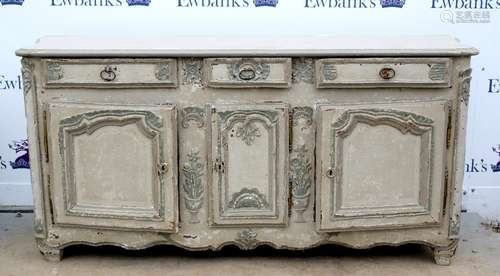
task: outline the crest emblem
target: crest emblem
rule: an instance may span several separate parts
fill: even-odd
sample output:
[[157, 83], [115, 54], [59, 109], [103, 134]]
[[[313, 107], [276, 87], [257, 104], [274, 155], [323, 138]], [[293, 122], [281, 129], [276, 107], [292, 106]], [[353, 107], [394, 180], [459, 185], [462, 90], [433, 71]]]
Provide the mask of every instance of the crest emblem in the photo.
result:
[[10, 162], [10, 166], [14, 169], [28, 169], [30, 168], [29, 159], [29, 148], [28, 141], [29, 140], [25, 139], [24, 140], [14, 141], [10, 145], [9, 143], [9, 148], [15, 151], [17, 155], [17, 158], [13, 161]]

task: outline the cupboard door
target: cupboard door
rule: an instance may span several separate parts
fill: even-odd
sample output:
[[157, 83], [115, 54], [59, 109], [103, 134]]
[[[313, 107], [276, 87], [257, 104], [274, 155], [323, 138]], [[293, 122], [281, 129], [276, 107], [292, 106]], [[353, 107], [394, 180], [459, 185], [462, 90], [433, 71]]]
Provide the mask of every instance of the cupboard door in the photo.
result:
[[322, 104], [318, 106], [319, 116], [317, 143], [317, 179], [318, 183], [317, 202], [317, 219], [320, 231], [334, 232], [367, 229], [400, 228], [437, 225], [440, 221], [445, 184], [444, 179], [448, 106], [446, 101], [428, 101], [424, 102], [350, 105]]
[[48, 105], [48, 131], [50, 154], [52, 164], [51, 195], [55, 223], [62, 225], [74, 225], [96, 227], [134, 229], [168, 232], [175, 232], [177, 228], [177, 190], [176, 117], [174, 105], [155, 105], [147, 106], [125, 105], [108, 105], [69, 103], [53, 103]]
[[250, 106], [230, 105], [217, 105], [211, 107], [212, 137], [211, 145], [212, 151], [211, 159], [213, 164], [211, 212], [211, 224], [220, 226], [259, 225], [285, 225], [288, 211], [288, 186], [286, 161], [288, 157], [288, 108], [283, 104], [258, 104]]

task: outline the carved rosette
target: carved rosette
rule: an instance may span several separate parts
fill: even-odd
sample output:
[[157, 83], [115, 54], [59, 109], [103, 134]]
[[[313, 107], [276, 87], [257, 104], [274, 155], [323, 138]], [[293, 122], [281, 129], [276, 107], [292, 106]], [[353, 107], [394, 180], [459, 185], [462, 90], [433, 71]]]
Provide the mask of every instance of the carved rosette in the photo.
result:
[[249, 250], [253, 249], [257, 246], [258, 242], [256, 238], [257, 238], [257, 232], [251, 229], [244, 229], [238, 233], [236, 240], [237, 241], [240, 248], [244, 250]]
[[440, 63], [431, 65], [429, 73], [429, 78], [434, 81], [443, 80], [444, 80], [448, 70], [447, 65], [443, 63]]
[[203, 127], [205, 123], [205, 111], [203, 108], [195, 107], [187, 107], [182, 110], [182, 120], [181, 124], [183, 128], [188, 128], [190, 125], [192, 123], [199, 128]]
[[25, 94], [27, 94], [34, 88], [35, 84], [33, 73], [34, 69], [34, 65], [32, 61], [28, 59], [24, 58], [21, 61], [22, 68], [21, 69], [22, 76], [23, 82], [23, 89]]
[[54, 62], [51, 62], [47, 63], [47, 77], [49, 81], [55, 81], [59, 80], [63, 78], [63, 70], [60, 64]]
[[292, 153], [293, 158], [290, 161], [290, 181], [292, 185], [292, 209], [297, 212], [297, 216], [295, 221], [301, 223], [305, 222], [303, 215], [309, 204], [310, 198], [310, 191], [312, 180], [312, 167], [310, 159], [308, 157], [309, 153], [304, 144], [300, 146], [296, 147]]
[[182, 64], [183, 64], [182, 70], [183, 84], [189, 84], [200, 87], [202, 86], [202, 61], [201, 59], [197, 59], [191, 58], [193, 59], [184, 59]]
[[204, 192], [204, 187], [202, 181], [202, 177], [204, 173], [204, 167], [201, 161], [200, 155], [198, 150], [193, 150], [191, 153], [187, 154], [187, 160], [182, 168], [184, 176], [184, 182], [182, 187], [184, 193], [185, 207], [191, 213], [190, 223], [194, 224], [199, 223], [198, 215], [199, 211], [203, 204]]
[[160, 63], [162, 64], [158, 64], [156, 69], [155, 76], [157, 80], [164, 81], [169, 80], [170, 72], [169, 64], [167, 63]]
[[297, 58], [292, 60], [292, 81], [295, 83], [302, 82], [300, 81], [307, 83], [313, 83], [314, 81], [314, 62], [312, 58]]
[[468, 105], [469, 101], [470, 93], [470, 86], [472, 77], [471, 76], [472, 72], [472, 68], [469, 68], [459, 73], [460, 82], [459, 87], [459, 100], [465, 104], [466, 105]]

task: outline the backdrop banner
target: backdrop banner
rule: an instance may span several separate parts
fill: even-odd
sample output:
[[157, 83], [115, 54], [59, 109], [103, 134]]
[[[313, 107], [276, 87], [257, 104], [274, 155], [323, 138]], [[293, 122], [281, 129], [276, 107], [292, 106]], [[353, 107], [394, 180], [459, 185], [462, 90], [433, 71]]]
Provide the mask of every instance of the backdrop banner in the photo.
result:
[[[31, 205], [31, 195], [28, 153], [29, 147], [26, 141], [26, 127], [19, 58], [14, 55], [15, 49], [32, 45], [37, 38], [48, 35], [121, 36], [224, 35], [340, 35], [366, 36], [448, 34], [456, 37], [466, 44], [479, 48], [481, 53], [473, 58], [473, 76], [469, 109], [469, 122], [466, 159], [463, 208], [470, 212], [477, 212], [488, 219], [500, 219], [500, 164], [500, 94], [500, 31], [500, 0], [285, 0], [0, 0], [0, 18], [2, 25], [0, 51], [0, 205]], [[393, 167], [398, 164], [386, 164]]]

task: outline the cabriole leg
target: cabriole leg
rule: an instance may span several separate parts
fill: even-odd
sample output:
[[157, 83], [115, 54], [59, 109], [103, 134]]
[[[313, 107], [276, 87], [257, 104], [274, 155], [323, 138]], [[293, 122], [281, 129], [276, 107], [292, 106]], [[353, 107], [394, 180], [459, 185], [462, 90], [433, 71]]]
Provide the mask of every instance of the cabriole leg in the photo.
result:
[[63, 255], [63, 249], [58, 248], [49, 246], [43, 239], [36, 239], [37, 246], [41, 253], [42, 253], [46, 260], [51, 261], [59, 261], [62, 259]]
[[440, 265], [444, 265], [446, 266], [451, 264], [452, 259], [455, 254], [458, 244], [458, 239], [451, 241], [450, 245], [443, 247], [434, 247], [433, 249], [434, 257], [436, 264]]

